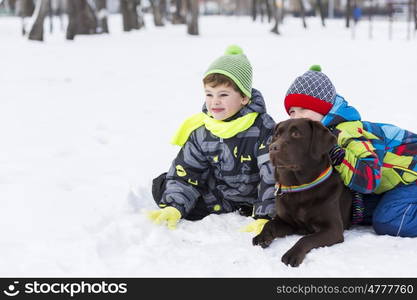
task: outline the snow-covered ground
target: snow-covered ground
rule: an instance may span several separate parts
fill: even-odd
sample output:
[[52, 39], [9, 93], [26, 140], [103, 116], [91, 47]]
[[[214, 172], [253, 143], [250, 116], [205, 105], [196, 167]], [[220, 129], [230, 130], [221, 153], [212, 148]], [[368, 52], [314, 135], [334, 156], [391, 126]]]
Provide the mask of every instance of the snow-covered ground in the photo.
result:
[[417, 239], [376, 236], [371, 228], [359, 227], [345, 232], [345, 242], [331, 247], [312, 250], [299, 268], [287, 267], [279, 261], [281, 257], [300, 237], [295, 235], [276, 241], [266, 250], [251, 245], [252, 234], [240, 232], [239, 228], [252, 221], [235, 213], [210, 216], [198, 222], [181, 221], [175, 232], [153, 224], [145, 217], [145, 210], [155, 209], [150, 190], [152, 178], [167, 170], [179, 148], [169, 145], [169, 139], [184, 118], [200, 110], [203, 102], [202, 74], [211, 62], [220, 55], [229, 44], [238, 44], [243, 48], [254, 66], [254, 86], [264, 94], [270, 114], [278, 121], [286, 119], [282, 102], [287, 89], [295, 77], [305, 72], [311, 64], [319, 64], [334, 83], [338, 92], [359, 109], [365, 120], [393, 123], [417, 133], [416, 71], [417, 67], [417, 36], [406, 39], [406, 23], [394, 23], [393, 40], [388, 40], [388, 22], [382, 21], [374, 22], [374, 40], [368, 40], [368, 22], [359, 23], [354, 41], [351, 31], [345, 29], [342, 20], [329, 21], [327, 28], [321, 28], [317, 20], [308, 20], [310, 27], [306, 32], [298, 19], [287, 19], [281, 30], [283, 35], [278, 37], [269, 33], [270, 24], [253, 23], [247, 18], [206, 17], [201, 19], [201, 37], [188, 37], [183, 26], [154, 27], [149, 18], [145, 30], [128, 33], [121, 32], [120, 18], [116, 16], [111, 19], [111, 35], [77, 37], [73, 42], [65, 42], [63, 33], [47, 35], [45, 43], [30, 42], [20, 36], [20, 20], [12, 18], [0, 17], [0, 276], [20, 277], [25, 276], [186, 277], [261, 277], [344, 277], [417, 276]]

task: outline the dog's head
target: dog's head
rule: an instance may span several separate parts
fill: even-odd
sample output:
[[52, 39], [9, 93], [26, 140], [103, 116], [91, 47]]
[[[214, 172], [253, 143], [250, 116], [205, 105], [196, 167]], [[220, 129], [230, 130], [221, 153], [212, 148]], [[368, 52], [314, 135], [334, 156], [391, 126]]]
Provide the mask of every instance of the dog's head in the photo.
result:
[[328, 158], [328, 153], [332, 147], [336, 144], [336, 137], [324, 126], [319, 122], [304, 118], [291, 119], [278, 123], [275, 128], [273, 138], [269, 150], [271, 162], [277, 168], [283, 168], [296, 171], [312, 165], [315, 162]]

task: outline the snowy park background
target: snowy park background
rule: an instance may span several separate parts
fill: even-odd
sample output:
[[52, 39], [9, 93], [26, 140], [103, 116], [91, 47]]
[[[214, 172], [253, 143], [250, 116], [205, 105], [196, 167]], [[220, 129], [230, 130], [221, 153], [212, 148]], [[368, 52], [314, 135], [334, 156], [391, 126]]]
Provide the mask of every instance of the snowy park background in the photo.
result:
[[184, 27], [167, 25], [164, 29], [154, 27], [150, 21], [145, 29], [130, 33], [122, 33], [119, 17], [110, 17], [111, 35], [79, 36], [72, 42], [65, 41], [63, 33], [46, 34], [45, 43], [31, 42], [21, 37], [19, 18], [0, 17], [0, 276], [15, 277], [47, 276], [146, 277], [417, 277], [417, 239], [382, 236], [377, 236], [369, 227], [357, 227], [345, 232], [345, 243], [312, 250], [299, 268], [286, 267], [279, 259], [301, 237], [293, 236], [277, 240], [267, 250], [251, 246], [252, 235], [238, 230], [252, 220], [235, 214], [212, 215], [198, 222], [182, 221], [174, 231], [152, 224], [146, 217], [145, 211], [157, 208], [151, 197], [151, 179], [168, 169], [179, 148], [169, 145], [170, 138], [183, 119], [200, 110], [203, 102], [202, 75], [210, 63], [224, 52], [229, 44], [238, 44], [243, 48], [254, 68], [254, 87], [263, 92], [269, 112], [277, 122], [287, 118], [283, 108], [283, 98], [291, 82], [314, 64], [319, 64], [335, 85], [338, 92], [360, 111], [364, 120], [392, 123], [417, 133], [417, 37], [406, 40], [406, 22], [395, 22], [392, 41], [388, 39], [388, 22], [374, 21], [374, 39], [368, 40], [368, 24], [364, 21], [358, 24], [354, 41], [351, 32], [345, 28], [343, 20], [329, 20], [326, 28], [322, 28], [318, 19], [310, 20], [308, 32], [302, 28], [298, 19], [287, 18], [280, 37], [269, 33], [270, 24], [252, 23], [249, 17], [200, 17], [200, 37], [186, 36]]

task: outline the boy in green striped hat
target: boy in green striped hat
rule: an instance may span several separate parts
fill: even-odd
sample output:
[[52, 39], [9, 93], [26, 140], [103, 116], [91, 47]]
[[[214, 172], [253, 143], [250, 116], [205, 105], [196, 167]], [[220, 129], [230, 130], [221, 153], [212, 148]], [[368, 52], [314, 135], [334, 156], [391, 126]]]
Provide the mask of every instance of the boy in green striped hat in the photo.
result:
[[275, 124], [274, 120], [267, 114], [264, 100], [260, 92], [252, 87], [252, 66], [240, 47], [233, 45], [227, 48], [225, 54], [216, 59], [209, 67], [203, 77], [205, 93], [205, 102], [201, 113], [195, 114], [184, 121], [172, 139], [172, 143], [181, 147], [169, 170], [153, 180], [152, 192], [155, 201], [160, 209], [148, 212], [149, 218], [159, 224], [163, 223], [173, 230], [181, 218], [189, 220], [199, 220], [212, 213], [218, 214], [238, 211], [243, 215], [251, 215], [256, 219], [243, 230], [247, 231], [260, 232], [264, 224], [275, 214], [274, 183], [273, 169], [269, 161], [269, 145]]

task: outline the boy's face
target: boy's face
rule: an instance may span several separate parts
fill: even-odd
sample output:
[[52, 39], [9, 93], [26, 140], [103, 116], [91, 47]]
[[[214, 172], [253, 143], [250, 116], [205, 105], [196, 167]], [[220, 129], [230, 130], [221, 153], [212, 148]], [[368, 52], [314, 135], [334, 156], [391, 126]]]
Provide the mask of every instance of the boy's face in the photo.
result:
[[321, 121], [323, 118], [325, 116], [312, 110], [300, 107], [291, 107], [289, 110], [289, 114], [291, 119], [302, 118], [307, 118], [316, 121]]
[[219, 120], [224, 120], [232, 116], [238, 112], [244, 105], [248, 104], [249, 100], [247, 96], [243, 97], [240, 93], [234, 90], [231, 86], [223, 85], [219, 85], [215, 87], [212, 87], [207, 84], [204, 85], [205, 91], [205, 101], [207, 109], [214, 119]]

